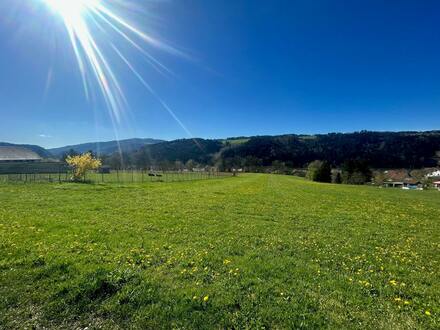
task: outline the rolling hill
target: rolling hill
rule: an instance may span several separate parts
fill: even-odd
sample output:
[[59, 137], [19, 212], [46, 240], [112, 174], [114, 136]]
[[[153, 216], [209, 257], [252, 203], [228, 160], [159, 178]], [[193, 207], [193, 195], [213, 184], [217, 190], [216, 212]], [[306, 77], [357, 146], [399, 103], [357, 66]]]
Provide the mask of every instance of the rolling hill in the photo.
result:
[[209, 140], [196, 138], [198, 139], [183, 139], [160, 143], [152, 145], [147, 145], [134, 154], [135, 159], [140, 157], [147, 159], [147, 157], [152, 160], [172, 162], [179, 161], [186, 162], [190, 159], [202, 164], [206, 164], [212, 161], [215, 154], [221, 150], [223, 145], [220, 140]]
[[[418, 132], [373, 132], [363, 131], [351, 133], [335, 133], [315, 135], [301, 135], [259, 136], [209, 140], [205, 139], [184, 139], [165, 142], [145, 146], [124, 156], [126, 165], [141, 168], [146, 168], [152, 165], [158, 165], [165, 166], [176, 161], [186, 162], [191, 159], [202, 165], [216, 165], [223, 170], [234, 168], [244, 168], [249, 171], [257, 171], [262, 168], [274, 166], [292, 168], [301, 168], [315, 160], [325, 160], [335, 167], [339, 167], [348, 160], [360, 160], [365, 162], [373, 168], [409, 168], [436, 167], [440, 160], [440, 131]], [[117, 157], [112, 157], [112, 162], [117, 161]]]
[[[264, 136], [242, 137], [223, 139], [203, 139], [199, 138], [168, 141], [147, 138], [143, 139], [139, 138], [118, 141], [97, 142], [66, 146], [47, 150], [41, 147], [32, 145], [21, 145], [37, 153], [43, 158], [60, 157], [72, 149], [78, 153], [91, 151], [100, 156], [106, 165], [116, 166], [120, 158], [118, 151], [122, 151], [125, 165], [131, 167], [146, 168], [153, 165], [168, 166], [177, 161], [185, 162], [192, 160], [203, 165], [215, 165], [224, 170], [235, 168], [244, 168], [250, 171], [257, 171], [261, 168], [273, 166], [292, 168], [304, 167], [314, 160], [325, 160], [335, 167], [341, 166], [346, 160], [360, 160], [364, 161], [374, 168], [413, 168], [434, 167], [440, 164], [440, 131], [412, 132], [375, 132], [363, 131], [351, 133], [335, 133], [312, 135], [299, 135], [293, 134], [274, 136]], [[6, 143], [0, 145], [14, 145]]]
[[100, 155], [104, 155], [111, 154], [118, 151], [119, 147], [123, 152], [132, 152], [137, 150], [144, 146], [159, 143], [165, 141], [156, 139], [148, 138], [135, 138], [133, 139], [128, 139], [119, 141], [95, 142], [73, 145], [66, 146], [62, 147], [49, 149], [49, 150], [54, 156], [59, 157], [70, 150], [73, 150], [79, 153], [83, 153], [89, 151]]
[[46, 149], [42, 147], [37, 145], [21, 144], [17, 144], [2, 142], [0, 142], [0, 146], [22, 147], [30, 150], [34, 152], [39, 156], [44, 159], [47, 159], [53, 157], [51, 153]]
[[220, 159], [224, 167], [248, 167], [252, 168], [264, 166], [272, 166], [275, 162], [282, 163], [289, 167], [302, 167], [315, 160], [326, 160], [334, 166], [339, 166], [347, 160], [353, 159], [366, 161], [370, 166], [377, 168], [416, 168], [436, 166], [439, 161], [440, 149], [440, 131], [414, 132], [378, 132], [362, 131], [351, 133], [336, 133], [313, 135], [301, 135], [261, 136], [249, 138], [245, 143], [232, 144], [222, 149]]

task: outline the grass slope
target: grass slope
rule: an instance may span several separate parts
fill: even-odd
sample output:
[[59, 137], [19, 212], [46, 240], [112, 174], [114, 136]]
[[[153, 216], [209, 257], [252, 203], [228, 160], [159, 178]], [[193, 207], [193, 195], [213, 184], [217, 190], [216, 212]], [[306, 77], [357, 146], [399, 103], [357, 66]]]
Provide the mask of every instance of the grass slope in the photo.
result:
[[327, 328], [432, 329], [440, 327], [440, 270], [439, 266], [440, 230], [439, 216], [440, 194], [434, 191], [428, 192], [392, 190], [363, 187], [316, 184], [291, 177], [263, 175], [245, 175], [234, 178], [193, 182], [135, 184], [131, 185], [15, 184], [0, 185], [0, 328], [29, 328], [34, 327], [65, 328], [193, 328]]

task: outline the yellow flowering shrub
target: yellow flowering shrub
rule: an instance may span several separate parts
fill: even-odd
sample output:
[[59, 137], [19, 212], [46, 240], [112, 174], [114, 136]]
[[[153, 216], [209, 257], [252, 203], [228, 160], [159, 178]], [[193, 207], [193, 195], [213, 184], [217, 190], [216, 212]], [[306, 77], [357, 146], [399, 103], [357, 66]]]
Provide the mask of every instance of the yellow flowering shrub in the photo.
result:
[[94, 158], [90, 153], [86, 153], [81, 155], [75, 156], [67, 156], [66, 161], [73, 169], [73, 180], [78, 181], [84, 178], [87, 171], [92, 170], [98, 169], [102, 165], [101, 160]]

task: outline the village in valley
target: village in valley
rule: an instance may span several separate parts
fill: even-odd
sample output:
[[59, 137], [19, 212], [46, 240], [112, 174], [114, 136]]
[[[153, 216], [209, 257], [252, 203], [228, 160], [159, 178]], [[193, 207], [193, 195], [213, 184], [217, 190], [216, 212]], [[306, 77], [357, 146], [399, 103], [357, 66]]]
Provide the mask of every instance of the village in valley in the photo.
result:
[[436, 168], [427, 168], [429, 169], [409, 170], [403, 169], [391, 170], [377, 171], [374, 179], [379, 180], [375, 183], [378, 185], [382, 184], [383, 187], [390, 188], [399, 188], [407, 190], [420, 190], [432, 188], [440, 190], [440, 170]]
[[[61, 174], [65, 177], [72, 169], [65, 161], [65, 156], [58, 158], [45, 151], [45, 154], [41, 154], [41, 150], [31, 150], [37, 146], [4, 145], [0, 147], [0, 181], [22, 180], [37, 174], [43, 179], [46, 177], [51, 178]], [[409, 190], [417, 190], [436, 189], [440, 191], [440, 169], [435, 167], [430, 168], [414, 169], [385, 169], [387, 170], [373, 169], [372, 172], [371, 181], [364, 184], [384, 188], [391, 188]], [[192, 164], [187, 168], [182, 165], [168, 167], [167, 170], [179, 172], [194, 172], [194, 173], [211, 171], [216, 169], [206, 166], [200, 166], [196, 167]], [[112, 170], [109, 165], [101, 165], [95, 172], [102, 174], [111, 174]], [[290, 174], [302, 177], [306, 175], [307, 170], [301, 168], [297, 169], [293, 169]], [[241, 173], [247, 172], [245, 168], [231, 168], [227, 170], [235, 175]], [[150, 176], [155, 176], [156, 169], [152, 167], [147, 170]], [[337, 168], [332, 170], [332, 176], [340, 175], [341, 171]], [[278, 173], [276, 169], [272, 168], [265, 169], [265, 173]]]

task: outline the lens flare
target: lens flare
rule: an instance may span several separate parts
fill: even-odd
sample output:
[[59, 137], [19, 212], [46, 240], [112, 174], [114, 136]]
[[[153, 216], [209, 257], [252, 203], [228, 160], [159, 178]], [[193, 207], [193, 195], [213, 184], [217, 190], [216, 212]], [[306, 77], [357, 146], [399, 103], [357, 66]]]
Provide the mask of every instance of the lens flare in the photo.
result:
[[100, 2], [99, 0], [45, 0], [46, 4], [54, 10], [58, 12], [62, 15], [66, 15], [70, 14], [74, 15], [77, 14], [81, 14], [86, 11], [88, 7], [94, 6]]
[[[92, 79], [97, 83], [113, 120], [119, 123], [122, 114], [127, 105], [127, 101], [122, 88], [110, 64], [106, 50], [110, 49], [114, 50], [117, 56], [123, 59], [123, 63], [127, 65], [130, 71], [135, 72], [138, 79], [139, 75], [132, 65], [125, 57], [121, 57], [122, 52], [114, 43], [115, 35], [127, 46], [140, 52], [152, 67], [163, 73], [172, 73], [169, 69], [149, 53], [143, 46], [147, 45], [172, 54], [187, 57], [183, 53], [167, 44], [141, 31], [115, 9], [118, 4], [128, 4], [129, 0], [115, 0], [111, 1], [95, 0], [39, 0], [44, 2], [55, 14], [60, 16], [67, 30], [76, 58], [82, 79], [86, 97], [89, 99], [89, 90], [94, 85]], [[97, 28], [108, 37], [105, 47], [101, 47], [93, 33]], [[153, 94], [164, 107], [163, 102], [150, 87], [146, 89]], [[166, 105], [165, 109], [176, 118], [173, 112]], [[148, 86], [142, 77], [141, 81], [144, 86]], [[180, 120], [176, 121], [183, 126]], [[186, 133], [190, 132], [185, 128]]]

